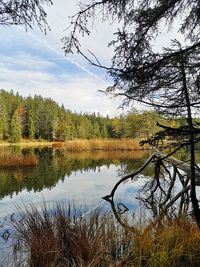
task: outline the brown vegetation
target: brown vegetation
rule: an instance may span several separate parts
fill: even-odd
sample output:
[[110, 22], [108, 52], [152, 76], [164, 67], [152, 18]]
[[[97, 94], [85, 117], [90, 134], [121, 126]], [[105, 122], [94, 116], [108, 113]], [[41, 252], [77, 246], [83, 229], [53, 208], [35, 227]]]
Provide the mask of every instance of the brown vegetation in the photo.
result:
[[143, 150], [148, 149], [148, 145], [141, 146], [139, 143], [140, 143], [141, 139], [135, 138], [124, 138], [122, 139], [79, 139], [69, 140], [64, 142], [56, 141], [52, 142], [43, 140], [37, 141], [39, 140], [33, 140], [31, 141], [27, 139], [22, 139], [22, 141], [18, 143], [2, 142], [0, 142], [0, 147], [4, 148], [5, 147], [14, 147], [16, 146], [24, 148], [35, 147], [52, 147], [58, 149], [63, 149], [71, 151], [92, 150]]
[[5, 151], [2, 153], [0, 153], [0, 168], [18, 167], [25, 166], [36, 166], [38, 162], [37, 158], [35, 156], [31, 155], [24, 156], [20, 154], [16, 154], [9, 152], [5, 152]]
[[148, 151], [144, 150], [138, 150], [134, 151], [130, 150], [129, 151], [121, 150], [122, 151], [116, 150], [95, 150], [97, 151], [91, 150], [78, 151], [76, 150], [74, 151], [64, 150], [64, 155], [66, 158], [83, 160], [87, 159], [96, 160], [128, 160], [141, 159], [148, 155]]
[[18, 236], [17, 240], [21, 242], [17, 253], [18, 257], [26, 253], [29, 266], [41, 266], [46, 267], [53, 266], [80, 266], [85, 267], [102, 266], [114, 266], [153, 267], [180, 267], [199, 266], [200, 258], [200, 233], [196, 225], [187, 218], [181, 218], [174, 220], [168, 220], [156, 226], [136, 226], [134, 231], [121, 228], [110, 215], [103, 215], [98, 211], [82, 214], [69, 206], [67, 210], [58, 206], [54, 214], [48, 212], [45, 206], [42, 213], [32, 207], [27, 213], [23, 222], [14, 224], [17, 230]]
[[143, 150], [148, 147], [143, 147], [139, 144], [140, 140], [141, 139], [136, 139], [126, 138], [124, 139], [77, 139], [64, 142], [56, 142], [52, 144], [52, 147], [56, 148], [60, 148], [71, 151], [92, 150]]
[[15, 146], [23, 148], [38, 147], [52, 147], [52, 145], [54, 142], [47, 141], [43, 140], [39, 140], [35, 139], [36, 140], [21, 139], [21, 141], [17, 143], [13, 143], [5, 141], [1, 141], [0, 144], [0, 148], [11, 147], [17, 147]]

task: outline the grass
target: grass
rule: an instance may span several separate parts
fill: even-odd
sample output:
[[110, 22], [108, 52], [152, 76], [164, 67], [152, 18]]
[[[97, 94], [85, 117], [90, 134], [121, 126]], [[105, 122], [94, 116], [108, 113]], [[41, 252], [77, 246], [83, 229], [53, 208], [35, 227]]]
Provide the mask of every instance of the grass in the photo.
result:
[[52, 142], [44, 140], [40, 140], [36, 139], [34, 140], [22, 139], [21, 141], [17, 143], [13, 143], [6, 141], [0, 141], [0, 148], [9, 147], [15, 147], [15, 146], [23, 148], [36, 147], [52, 147], [52, 144], [56, 142]]
[[140, 146], [139, 141], [140, 143], [140, 139], [134, 138], [136, 139], [127, 138], [123, 138], [125, 139], [89, 139], [91, 140], [85, 139], [77, 139], [64, 142], [55, 142], [52, 146], [52, 147], [57, 148], [61, 148], [70, 151], [76, 151], [95, 150], [104, 150], [108, 151], [121, 150], [143, 150], [147, 148], [147, 146], [145, 147]]
[[148, 153], [148, 151], [142, 150], [136, 150], [135, 149], [134, 154], [132, 150], [127, 151], [123, 150], [94, 150], [82, 150], [80, 151], [76, 150], [74, 151], [64, 150], [63, 155], [64, 153], [65, 158], [76, 159], [83, 160], [87, 159], [92, 160], [118, 160], [119, 163], [121, 159], [122, 160], [140, 159], [144, 158], [146, 155], [150, 155]]
[[3, 153], [0, 153], [0, 168], [8, 168], [25, 166], [29, 167], [32, 166], [36, 166], [38, 162], [37, 158], [35, 156], [31, 155], [27, 155], [25, 156], [20, 154], [16, 154], [9, 152], [4, 151]]
[[17, 146], [22, 148], [37, 147], [52, 147], [58, 149], [65, 149], [70, 151], [74, 151], [97, 150], [130, 150], [141, 150], [148, 149], [148, 146], [140, 146], [139, 142], [141, 141], [140, 139], [136, 138], [124, 138], [122, 139], [76, 139], [63, 142], [55, 141], [39, 140], [35, 139], [35, 140], [22, 139], [22, 141], [18, 143], [12, 143], [4, 141], [0, 142], [0, 147], [4, 148], [5, 147], [13, 147]]
[[103, 267], [112, 266], [120, 267], [124, 266], [137, 267], [195, 267], [199, 266], [200, 258], [200, 232], [196, 225], [188, 218], [180, 218], [165, 221], [156, 226], [146, 225], [148, 226], [136, 225], [134, 230], [130, 230], [122, 228], [117, 224], [111, 215], [107, 214], [103, 214], [98, 210], [84, 214], [69, 205], [67, 209], [58, 205], [54, 213], [48, 211], [45, 205], [41, 212], [34, 208], [28, 209], [25, 218], [22, 223], [15, 223], [15, 227], [18, 235], [18, 258], [22, 255], [26, 254], [29, 266], [38, 267], [71, 266], [90, 267]]

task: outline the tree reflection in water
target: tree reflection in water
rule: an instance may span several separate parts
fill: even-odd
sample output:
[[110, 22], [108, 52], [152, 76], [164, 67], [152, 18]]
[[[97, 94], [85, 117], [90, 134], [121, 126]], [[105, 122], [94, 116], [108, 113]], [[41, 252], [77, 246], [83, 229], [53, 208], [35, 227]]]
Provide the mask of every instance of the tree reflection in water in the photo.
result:
[[45, 148], [41, 149], [37, 148], [33, 149], [21, 149], [23, 150], [18, 149], [11, 152], [26, 155], [35, 155], [38, 160], [37, 166], [33, 167], [0, 168], [0, 198], [3, 199], [6, 195], [12, 197], [14, 193], [17, 194], [26, 189], [29, 193], [32, 189], [35, 192], [39, 192], [46, 188], [47, 189], [52, 189], [60, 180], [64, 181], [66, 177], [70, 177], [74, 173], [81, 171], [85, 172], [90, 171], [98, 171], [100, 167], [105, 165], [108, 169], [112, 163], [118, 167], [118, 176], [132, 171], [138, 167], [145, 159], [148, 155], [148, 152], [142, 151], [117, 151], [109, 152], [103, 151], [69, 152], [62, 150], [54, 150], [50, 148]]

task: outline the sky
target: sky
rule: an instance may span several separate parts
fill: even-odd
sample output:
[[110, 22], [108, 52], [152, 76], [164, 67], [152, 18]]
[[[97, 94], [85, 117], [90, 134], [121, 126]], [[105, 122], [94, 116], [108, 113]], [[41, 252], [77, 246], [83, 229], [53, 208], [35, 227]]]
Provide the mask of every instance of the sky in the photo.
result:
[[[62, 49], [63, 45], [61, 38], [67, 33], [66, 29], [70, 22], [69, 16], [73, 15], [78, 9], [77, 0], [60, 0], [54, 2], [53, 6], [45, 8], [47, 12], [47, 20], [51, 29], [46, 35], [36, 27], [27, 31], [22, 26], [2, 27], [1, 25], [0, 32], [1, 37], [0, 48], [0, 88], [10, 91], [11, 89], [24, 97], [38, 95], [51, 98], [60, 104], [64, 104], [65, 108], [75, 112], [84, 112], [89, 113], [98, 112], [103, 115], [115, 116], [126, 111], [117, 109], [121, 103], [120, 99], [116, 100], [110, 98], [99, 92], [99, 90], [104, 90], [111, 84], [111, 80], [107, 77], [106, 72], [92, 66], [78, 54], [65, 56]], [[115, 25], [101, 25], [94, 28], [94, 35], [89, 38], [83, 38], [83, 47], [94, 52], [103, 64], [109, 64], [112, 56], [112, 50], [107, 48], [107, 44], [112, 34], [115, 29]]]
[[[18, 26], [6, 27], [0, 26], [0, 33], [1, 38], [0, 47], [0, 88], [10, 91], [12, 89], [15, 93], [17, 92], [24, 97], [38, 95], [51, 98], [60, 104], [64, 104], [65, 108], [75, 112], [84, 112], [89, 113], [98, 112], [103, 115], [115, 116], [122, 113], [126, 113], [128, 109], [123, 110], [118, 108], [122, 102], [122, 99], [113, 99], [99, 92], [99, 90], [104, 90], [113, 83], [106, 73], [106, 72], [90, 65], [84, 58], [76, 54], [64, 56], [63, 45], [61, 40], [67, 33], [66, 29], [70, 24], [70, 17], [78, 11], [78, 0], [59, 0], [54, 2], [53, 6], [49, 7], [45, 7], [47, 14], [47, 20], [51, 29], [46, 35], [36, 27], [27, 31], [24, 27]], [[93, 52], [103, 65], [109, 66], [113, 53], [112, 48], [108, 48], [107, 45], [113, 38], [113, 34], [117, 29], [118, 25], [114, 23], [110, 24], [108, 22], [104, 24], [101, 23], [95, 24], [90, 37], [80, 38], [84, 51], [89, 50]], [[158, 41], [155, 42], [158, 50], [166, 44], [166, 33], [163, 31]], [[141, 110], [143, 106], [134, 104], [134, 108]], [[172, 33], [168, 40], [174, 37]]]

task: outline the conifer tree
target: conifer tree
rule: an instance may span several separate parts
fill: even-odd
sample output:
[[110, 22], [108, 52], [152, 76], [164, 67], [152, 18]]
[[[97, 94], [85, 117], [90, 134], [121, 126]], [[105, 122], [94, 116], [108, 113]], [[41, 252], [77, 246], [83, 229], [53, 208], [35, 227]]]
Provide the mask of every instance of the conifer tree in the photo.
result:
[[1, 97], [0, 110], [0, 140], [7, 139], [9, 135], [9, 130], [8, 115], [6, 111], [5, 105], [4, 104], [2, 100], [2, 99]]
[[11, 141], [14, 143], [20, 142], [22, 135], [22, 129], [21, 127], [19, 115], [17, 111], [15, 109], [15, 113], [14, 111], [11, 121]]
[[29, 112], [29, 116], [28, 127], [28, 133], [29, 137], [31, 140], [35, 138], [35, 128], [33, 114], [33, 112], [30, 108]]
[[17, 0], [7, 0], [5, 1], [0, 1], [0, 25], [5, 26], [20, 25], [24, 25], [27, 29], [28, 27], [32, 28], [34, 26], [32, 25], [37, 25], [41, 30], [46, 32], [46, 29], [49, 28], [48, 23], [47, 25], [46, 17], [47, 15], [44, 9], [44, 4], [48, 5], [52, 5], [52, 1], [50, 0]]
[[[186, 125], [184, 129], [180, 127], [174, 129], [166, 127], [166, 125], [160, 125], [163, 130], [154, 137], [156, 138], [150, 138], [149, 143], [156, 145], [159, 138], [161, 139], [168, 134], [175, 136], [184, 135], [190, 147], [190, 198], [198, 227], [200, 228], [200, 210], [199, 201], [196, 195], [196, 186], [195, 182], [197, 165], [195, 161], [195, 153], [194, 143], [199, 142], [199, 129], [195, 126], [193, 118], [194, 112], [198, 112], [200, 100], [200, 67], [199, 63], [200, 45], [200, 41], [199, 37], [200, 31], [200, 5], [199, 1], [179, 0], [164, 0], [160, 1], [152, 0], [107, 0], [95, 1], [83, 1], [77, 14], [72, 17], [71, 25], [72, 29], [69, 35], [64, 38], [65, 45], [64, 49], [66, 53], [72, 52], [74, 49], [84, 56], [89, 62], [95, 66], [106, 69], [114, 81], [113, 85], [107, 89], [107, 93], [123, 97], [123, 105], [131, 104], [135, 101], [139, 101], [147, 105], [155, 108], [164, 114], [172, 117], [181, 116], [186, 118]], [[100, 21], [110, 20], [114, 21], [118, 20], [119, 24], [119, 29], [115, 34], [115, 38], [108, 43], [114, 46], [114, 53], [111, 66], [103, 66], [93, 53], [89, 56], [82, 52], [80, 39], [78, 34], [87, 35], [91, 33], [90, 24], [94, 25], [95, 20]], [[180, 40], [173, 40], [170, 45], [163, 48], [163, 50], [155, 49], [154, 43], [163, 31], [164, 27], [171, 30], [176, 28], [176, 32], [182, 35]], [[185, 145], [183, 137], [182, 144]]]

